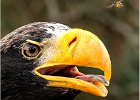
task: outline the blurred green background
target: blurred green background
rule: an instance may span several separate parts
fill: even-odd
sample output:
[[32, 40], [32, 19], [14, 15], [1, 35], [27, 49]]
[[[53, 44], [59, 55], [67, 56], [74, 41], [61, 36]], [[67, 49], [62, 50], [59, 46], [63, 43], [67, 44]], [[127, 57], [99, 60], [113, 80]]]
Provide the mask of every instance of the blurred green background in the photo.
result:
[[[139, 23], [138, 14], [139, 0], [123, 0], [123, 8], [110, 7], [112, 8], [105, 7], [111, 5], [110, 1], [115, 1], [113, 0], [57, 0], [1, 0], [2, 7], [2, 11], [1, 30], [1, 37], [5, 36], [8, 33], [19, 27], [32, 22], [44, 21], [51, 22], [53, 21], [65, 24], [73, 28], [76, 27], [85, 29], [90, 31], [94, 33], [103, 41], [107, 48], [111, 57], [112, 65], [112, 77], [111, 82], [109, 87], [106, 87], [109, 89], [109, 93], [107, 97], [103, 98], [94, 96], [86, 93], [82, 93], [77, 96], [74, 100], [138, 100], [139, 92], [139, 35]], [[88, 69], [80, 69], [86, 73], [96, 73], [96, 70]]]

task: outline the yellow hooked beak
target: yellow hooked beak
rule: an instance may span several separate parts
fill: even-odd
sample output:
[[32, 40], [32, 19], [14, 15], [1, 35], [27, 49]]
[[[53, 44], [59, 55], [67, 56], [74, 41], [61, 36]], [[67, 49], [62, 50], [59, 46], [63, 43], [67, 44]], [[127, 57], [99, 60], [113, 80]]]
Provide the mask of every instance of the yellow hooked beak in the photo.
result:
[[[39, 72], [38, 70], [55, 67], [59, 66], [60, 69], [61, 65], [63, 67], [69, 67], [69, 65], [81, 66], [86, 67], [97, 68], [103, 71], [104, 73], [104, 75], [107, 81], [109, 81], [111, 77], [111, 63], [110, 58], [108, 52], [106, 48], [100, 39], [92, 33], [88, 31], [80, 29], [71, 29], [61, 34], [56, 41], [54, 53], [52, 55], [49, 61], [46, 61], [43, 65], [39, 66], [34, 69], [35, 74], [45, 79], [50, 82], [47, 85], [47, 86], [58, 87], [70, 88], [80, 90], [89, 93], [99, 96], [106, 96], [108, 92], [106, 88], [102, 82], [96, 81], [90, 82], [75, 78], [69, 77], [58, 76], [48, 75], [44, 75], [40, 73]], [[80, 73], [76, 67], [75, 66], [75, 70]]]

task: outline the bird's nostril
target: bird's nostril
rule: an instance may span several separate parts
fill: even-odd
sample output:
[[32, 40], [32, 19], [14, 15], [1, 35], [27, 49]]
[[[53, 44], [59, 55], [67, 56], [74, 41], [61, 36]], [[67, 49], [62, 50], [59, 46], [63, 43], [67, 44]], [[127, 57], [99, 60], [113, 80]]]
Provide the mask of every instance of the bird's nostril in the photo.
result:
[[75, 39], [74, 37], [70, 43], [69, 42], [69, 47], [77, 41], [77, 37], [75, 37]]
[[72, 57], [74, 54], [74, 52], [76, 48], [78, 43], [77, 38], [78, 37], [74, 37], [71, 41], [71, 43], [70, 41], [68, 45], [69, 49], [70, 53], [71, 51]]

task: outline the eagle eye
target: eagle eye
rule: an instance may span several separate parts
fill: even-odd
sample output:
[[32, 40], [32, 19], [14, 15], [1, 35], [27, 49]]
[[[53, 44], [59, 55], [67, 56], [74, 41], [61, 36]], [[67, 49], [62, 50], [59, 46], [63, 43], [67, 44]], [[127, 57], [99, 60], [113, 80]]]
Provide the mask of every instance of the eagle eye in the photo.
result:
[[40, 54], [41, 53], [41, 49], [39, 45], [38, 47], [38, 45], [29, 43], [25, 43], [22, 48], [22, 54], [23, 54], [25, 58], [33, 59], [37, 58]]

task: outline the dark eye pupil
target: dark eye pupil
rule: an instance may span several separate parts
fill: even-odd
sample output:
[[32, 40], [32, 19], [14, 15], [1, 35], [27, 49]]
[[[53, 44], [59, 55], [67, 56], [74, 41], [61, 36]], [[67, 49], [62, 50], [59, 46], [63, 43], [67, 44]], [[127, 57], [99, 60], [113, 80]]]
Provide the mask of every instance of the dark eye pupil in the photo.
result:
[[29, 49], [30, 54], [31, 53], [35, 53], [36, 49], [34, 46], [30, 46]]

